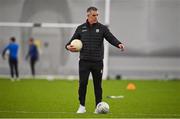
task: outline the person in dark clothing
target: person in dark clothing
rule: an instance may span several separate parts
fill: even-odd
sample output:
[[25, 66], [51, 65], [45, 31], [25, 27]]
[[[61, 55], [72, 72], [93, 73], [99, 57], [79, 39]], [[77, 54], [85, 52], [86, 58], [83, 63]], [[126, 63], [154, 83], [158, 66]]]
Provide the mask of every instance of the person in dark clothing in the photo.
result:
[[[94, 88], [96, 105], [100, 102], [102, 101], [102, 85], [101, 87], [102, 79], [103, 68], [104, 48], [104, 42], [103, 44], [104, 38], [109, 42], [109, 43], [123, 51], [124, 50], [124, 46], [109, 30], [106, 26], [98, 22], [98, 11], [96, 7], [89, 7], [87, 10], [87, 18], [86, 22], [78, 26], [74, 34], [71, 39], [66, 45], [66, 49], [72, 52], [77, 52], [76, 48], [72, 45], [70, 44], [72, 40], [76, 39], [80, 39], [82, 41], [83, 45], [83, 46], [80, 52], [79, 69], [79, 90], [78, 90], [80, 105], [77, 111], [77, 113], [84, 113], [86, 112], [85, 105], [85, 100], [88, 81], [88, 80], [90, 72], [92, 73]], [[95, 112], [96, 114], [96, 110], [95, 108]]]
[[19, 76], [18, 65], [18, 52], [19, 46], [16, 42], [16, 41], [15, 37], [11, 37], [10, 39], [10, 43], [6, 46], [2, 53], [2, 55], [3, 59], [7, 59], [5, 57], [8, 52], [9, 67], [10, 67], [11, 80], [14, 81], [14, 74], [16, 75], [16, 79], [19, 80]]
[[26, 54], [26, 59], [30, 58], [30, 66], [32, 75], [34, 78], [36, 73], [35, 72], [35, 65], [39, 58], [38, 48], [37, 47], [34, 43], [34, 39], [32, 38], [30, 38], [29, 41], [29, 50], [27, 56]]

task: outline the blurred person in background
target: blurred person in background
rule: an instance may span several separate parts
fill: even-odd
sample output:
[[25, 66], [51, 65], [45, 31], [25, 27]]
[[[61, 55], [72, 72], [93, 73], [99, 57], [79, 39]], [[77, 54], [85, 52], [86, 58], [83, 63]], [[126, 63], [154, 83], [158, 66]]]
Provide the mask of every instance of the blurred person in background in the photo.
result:
[[[84, 113], [86, 112], [85, 105], [85, 100], [88, 81], [88, 80], [90, 72], [92, 73], [94, 88], [96, 106], [98, 103], [102, 101], [102, 80], [103, 68], [104, 48], [104, 42], [103, 44], [104, 38], [109, 42], [109, 43], [118, 48], [122, 51], [124, 50], [124, 46], [109, 30], [106, 26], [98, 22], [98, 9], [95, 7], [89, 7], [87, 10], [87, 18], [86, 22], [77, 27], [76, 31], [75, 32], [70, 41], [66, 44], [66, 49], [72, 52], [77, 52], [76, 48], [72, 45], [70, 44], [72, 40], [76, 39], [80, 39], [82, 42], [83, 46], [80, 52], [79, 69], [79, 90], [78, 90], [80, 105], [77, 111], [77, 113]], [[98, 113], [97, 112], [96, 108], [94, 113]]]
[[6, 46], [2, 53], [3, 60], [4, 59], [8, 58], [7, 57], [8, 54], [9, 65], [10, 69], [11, 79], [13, 81], [15, 80], [14, 75], [14, 74], [16, 75], [16, 79], [19, 80], [19, 76], [18, 65], [18, 54], [19, 46], [16, 42], [16, 38], [15, 37], [11, 37], [10, 39], [10, 43]]
[[29, 57], [30, 60], [29, 61], [30, 63], [31, 73], [34, 79], [36, 74], [35, 69], [35, 65], [39, 58], [39, 54], [38, 49], [34, 42], [34, 38], [30, 38], [29, 41], [29, 48], [28, 52], [26, 56], [27, 61]]

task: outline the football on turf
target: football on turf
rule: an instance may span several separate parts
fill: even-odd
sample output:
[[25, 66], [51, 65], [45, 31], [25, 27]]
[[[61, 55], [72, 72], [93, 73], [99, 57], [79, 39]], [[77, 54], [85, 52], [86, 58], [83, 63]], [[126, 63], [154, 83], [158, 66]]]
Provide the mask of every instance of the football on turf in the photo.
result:
[[75, 50], [80, 51], [81, 50], [83, 45], [81, 41], [82, 40], [76, 39], [75, 39], [71, 42], [71, 46], [72, 45], [77, 49]]
[[96, 108], [97, 113], [100, 114], [107, 114], [109, 111], [109, 105], [105, 102], [102, 102], [98, 103], [98, 104]]

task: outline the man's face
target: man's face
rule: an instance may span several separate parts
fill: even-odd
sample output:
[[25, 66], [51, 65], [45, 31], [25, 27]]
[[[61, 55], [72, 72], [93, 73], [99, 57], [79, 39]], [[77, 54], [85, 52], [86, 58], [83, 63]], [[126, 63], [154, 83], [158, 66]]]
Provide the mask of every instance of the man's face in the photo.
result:
[[96, 11], [91, 11], [87, 13], [87, 18], [89, 23], [92, 24], [97, 23], [98, 19], [97, 16], [98, 18], [98, 12]]
[[30, 45], [34, 43], [33, 42], [30, 38], [29, 40], [29, 43]]

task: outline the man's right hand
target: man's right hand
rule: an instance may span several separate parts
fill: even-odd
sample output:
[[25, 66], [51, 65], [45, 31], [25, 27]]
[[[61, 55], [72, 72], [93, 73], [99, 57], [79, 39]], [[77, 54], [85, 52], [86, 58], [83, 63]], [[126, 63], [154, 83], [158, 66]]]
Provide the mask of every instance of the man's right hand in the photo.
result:
[[67, 45], [67, 49], [72, 52], [77, 52], [77, 49], [72, 45]]

